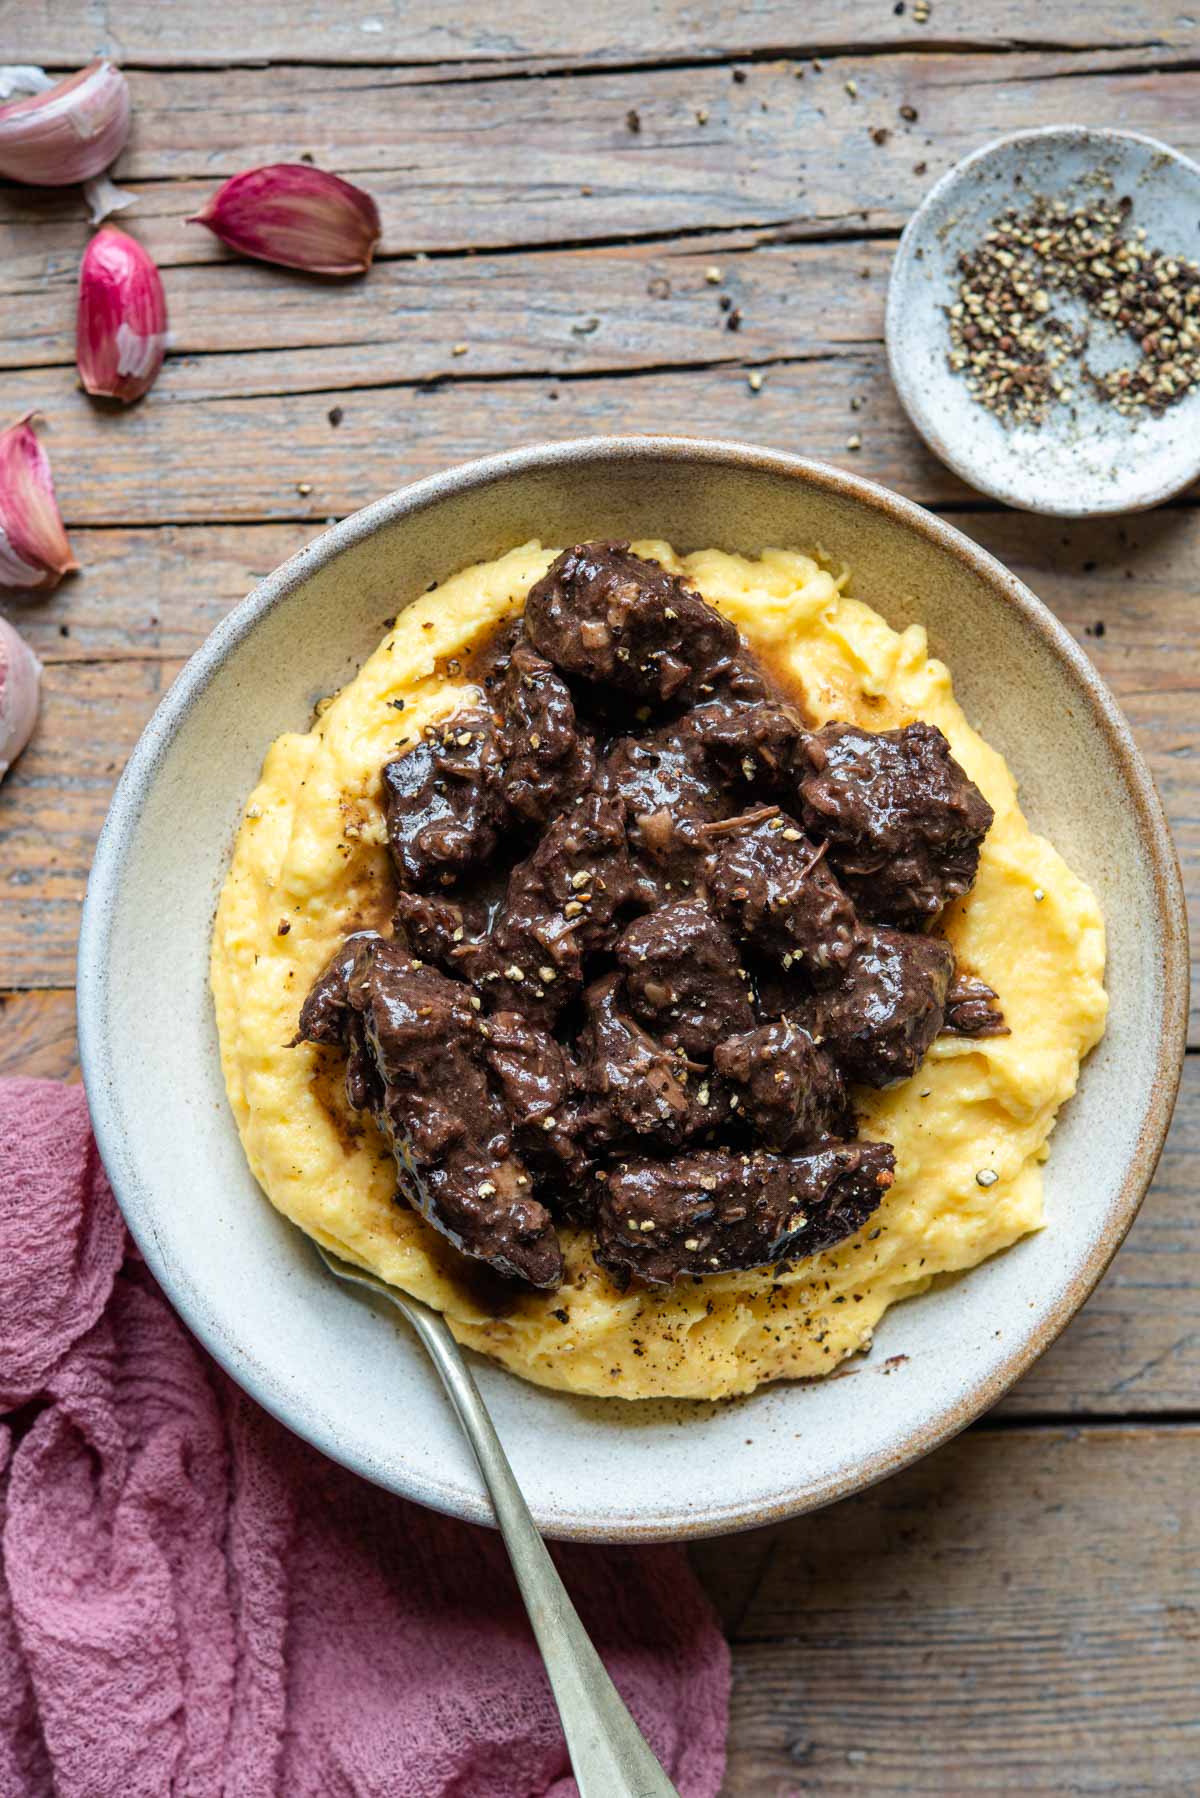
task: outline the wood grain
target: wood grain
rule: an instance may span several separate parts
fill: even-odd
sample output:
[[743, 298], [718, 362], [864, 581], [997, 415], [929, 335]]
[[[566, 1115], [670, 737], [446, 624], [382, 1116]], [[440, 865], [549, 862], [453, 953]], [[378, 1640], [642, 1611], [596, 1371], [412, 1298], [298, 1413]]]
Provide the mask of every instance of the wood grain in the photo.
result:
[[[799, 80], [789, 60], [752, 64], [740, 84], [721, 66], [466, 81], [398, 68], [327, 70], [306, 66], [169, 72], [133, 73], [134, 131], [115, 172], [138, 198], [125, 220], [162, 264], [222, 261], [225, 253], [205, 229], [184, 224], [225, 176], [251, 165], [306, 156], [367, 186], [381, 206], [384, 255], [526, 247], [726, 230], [826, 236], [899, 229], [935, 177], [988, 138], [1010, 130], [1080, 117], [1115, 118], [1194, 154], [1200, 149], [1200, 70], [1133, 66], [1116, 73], [1064, 54], [839, 56]], [[10, 188], [3, 194], [0, 263], [35, 301], [49, 261], [77, 258], [86, 236], [79, 193]]]
[[[968, 489], [927, 451], [906, 421], [887, 379], [881, 350], [855, 355], [757, 366], [763, 375], [761, 391], [750, 390], [747, 368], [725, 366], [572, 379], [462, 380], [408, 388], [362, 387], [171, 403], [172, 377], [164, 374], [161, 393], [123, 415], [90, 403], [54, 369], [31, 370], [20, 378], [21, 407], [41, 412], [61, 506], [68, 526], [306, 519], [325, 522], [411, 480], [482, 453], [546, 439], [655, 430], [682, 435], [737, 437], [852, 465], [925, 502], [968, 501]], [[862, 442], [857, 454], [846, 449], [852, 435]], [[342, 423], [332, 430], [329, 414], [336, 409]]]
[[72, 985], [79, 916], [94, 846], [112, 790], [136, 738], [179, 664], [140, 659], [49, 665], [43, 680], [43, 707], [37, 731], [0, 790], [0, 988]]
[[36, 991], [21, 992], [0, 992], [0, 1078], [21, 1076], [75, 1081], [79, 1079], [74, 990]]
[[692, 1557], [732, 1637], [734, 1657], [733, 1719], [725, 1798], [798, 1798], [799, 1793], [940, 1794], [1185, 1794], [1200, 1782], [1200, 1724], [1194, 1700], [1200, 1676], [1200, 1512], [1192, 1500], [1200, 1429], [975, 1430], [882, 1486], [806, 1520], [693, 1548]]
[[625, 64], [658, 58], [715, 60], [745, 55], [810, 54], [847, 44], [884, 48], [908, 44], [930, 49], [959, 45], [997, 47], [1025, 43], [1128, 52], [1166, 61], [1186, 56], [1196, 43], [1196, 23], [1174, 4], [1153, 0], [1133, 10], [1115, 0], [1093, 0], [1084, 14], [1065, 8], [1035, 12], [1020, 0], [941, 0], [925, 25], [890, 5], [848, 9], [843, 0], [814, 0], [800, 12], [786, 0], [756, 0], [755, 6], [712, 0], [617, 0], [601, 11], [515, 0], [498, 15], [467, 0], [420, 8], [395, 0], [350, 9], [334, 0], [316, 0], [300, 9], [281, 0], [260, 0], [238, 12], [236, 30], [214, 31], [213, 12], [204, 0], [109, 0], [99, 9], [92, 0], [0, 0], [0, 35], [15, 59], [75, 68], [90, 55], [105, 53], [132, 65], [179, 67], [270, 60], [341, 64], [457, 62], [488, 65], [552, 61]]
[[[831, 354], [882, 343], [885, 289], [894, 247], [889, 241], [764, 247], [727, 237], [548, 252], [380, 262], [367, 280], [333, 284], [239, 262], [168, 269], [165, 278], [173, 348], [153, 402], [431, 381], [443, 376], [567, 375]], [[0, 367], [74, 366], [77, 271], [74, 257], [47, 257], [34, 305], [26, 283], [0, 264]]]

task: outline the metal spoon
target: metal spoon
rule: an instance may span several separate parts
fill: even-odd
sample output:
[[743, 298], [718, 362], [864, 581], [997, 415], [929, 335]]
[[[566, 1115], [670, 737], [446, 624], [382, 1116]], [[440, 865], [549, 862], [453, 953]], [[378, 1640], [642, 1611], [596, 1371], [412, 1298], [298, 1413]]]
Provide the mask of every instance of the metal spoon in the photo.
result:
[[386, 1299], [406, 1316], [433, 1361], [472, 1448], [490, 1498], [549, 1677], [581, 1798], [678, 1798], [677, 1790], [666, 1776], [616, 1690], [579, 1619], [525, 1503], [488, 1412], [459, 1347], [441, 1314], [316, 1244], [323, 1263], [338, 1278]]

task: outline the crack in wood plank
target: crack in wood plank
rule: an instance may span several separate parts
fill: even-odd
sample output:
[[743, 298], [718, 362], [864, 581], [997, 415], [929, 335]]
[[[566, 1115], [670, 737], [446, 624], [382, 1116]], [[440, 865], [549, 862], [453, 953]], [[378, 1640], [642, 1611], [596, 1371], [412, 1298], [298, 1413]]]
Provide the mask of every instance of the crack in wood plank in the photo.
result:
[[485, 71], [526, 66], [608, 64], [636, 69], [682, 56], [698, 63], [771, 59], [783, 54], [831, 56], [848, 45], [858, 52], [950, 55], [985, 48], [1001, 55], [1017, 46], [1047, 47], [1083, 55], [1143, 45], [1186, 43], [1195, 26], [1168, 0], [1147, 0], [1135, 14], [1118, 0], [1092, 0], [1085, 17], [996, 0], [977, 0], [970, 10], [937, 4], [930, 19], [899, 15], [891, 4], [854, 8], [853, 20], [839, 0], [810, 0], [800, 19], [794, 6], [775, 0], [758, 0], [752, 9], [723, 0], [698, 6], [691, 0], [615, 0], [600, 13], [512, 0], [501, 16], [483, 12], [469, 0], [449, 0], [435, 8], [381, 6], [376, 20], [363, 20], [355, 9], [314, 3], [301, 11], [278, 0], [263, 0], [239, 13], [236, 49], [212, 24], [211, 10], [200, 0], [174, 0], [170, 8], [144, 0], [2, 0], [0, 22], [9, 53], [56, 68], [77, 67], [80, 53], [117, 55], [128, 67], [181, 70], [299, 63], [316, 66], [403, 66], [416, 70], [449, 65]]

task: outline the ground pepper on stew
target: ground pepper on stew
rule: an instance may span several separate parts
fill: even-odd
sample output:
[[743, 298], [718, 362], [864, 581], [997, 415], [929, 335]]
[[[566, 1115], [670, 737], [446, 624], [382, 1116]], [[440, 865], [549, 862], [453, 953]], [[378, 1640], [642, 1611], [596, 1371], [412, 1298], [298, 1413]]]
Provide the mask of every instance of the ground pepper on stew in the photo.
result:
[[733, 625], [682, 580], [618, 542], [569, 548], [530, 592], [523, 618], [493, 639], [476, 670], [480, 698], [383, 768], [384, 805], [397, 889], [392, 934], [361, 930], [342, 944], [305, 999], [297, 1039], [342, 1048], [350, 1106], [372, 1114], [396, 1155], [399, 1201], [412, 1205], [460, 1250], [510, 1279], [552, 1292], [563, 1277], [559, 1222], [591, 1228], [596, 1259], [616, 1283], [651, 1285], [809, 1257], [861, 1229], [894, 1179], [892, 1147], [858, 1138], [849, 1081], [884, 1086], [912, 1075], [940, 1031], [984, 1035], [1005, 1029], [994, 994], [960, 970], [934, 925], [944, 905], [970, 891], [992, 811], [935, 728], [920, 722], [877, 734], [838, 722], [815, 731], [773, 686]]

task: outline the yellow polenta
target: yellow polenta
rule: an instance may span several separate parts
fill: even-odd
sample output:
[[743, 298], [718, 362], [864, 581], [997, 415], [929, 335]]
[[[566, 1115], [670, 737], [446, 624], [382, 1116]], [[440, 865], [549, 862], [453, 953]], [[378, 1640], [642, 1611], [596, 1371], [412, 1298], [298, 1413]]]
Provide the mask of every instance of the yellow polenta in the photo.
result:
[[690, 579], [794, 688], [816, 722], [845, 718], [878, 730], [921, 718], [937, 725], [996, 811], [973, 893], [943, 920], [963, 964], [998, 990], [1011, 1036], [975, 1041], [940, 1039], [914, 1078], [884, 1093], [859, 1090], [863, 1134], [895, 1144], [897, 1179], [861, 1235], [777, 1277], [772, 1269], [684, 1281], [668, 1292], [617, 1291], [592, 1260], [587, 1233], [563, 1231], [567, 1277], [557, 1294], [525, 1292], [501, 1318], [484, 1311], [466, 1262], [414, 1213], [394, 1203], [395, 1167], [381, 1137], [346, 1107], [335, 1052], [289, 1045], [308, 986], [348, 929], [387, 921], [392, 883], [380, 802], [380, 766], [427, 724], [473, 699], [457, 660], [514, 611], [557, 553], [533, 543], [461, 573], [402, 612], [388, 638], [306, 733], [283, 735], [271, 748], [246, 810], [216, 919], [211, 976], [227, 1087], [250, 1165], [274, 1205], [311, 1235], [445, 1312], [457, 1338], [537, 1383], [600, 1395], [722, 1397], [778, 1378], [820, 1375], [866, 1344], [886, 1307], [925, 1288], [936, 1274], [969, 1268], [1043, 1224], [1042, 1163], [1058, 1109], [1074, 1090], [1081, 1059], [1103, 1034], [1104, 925], [1093, 894], [1023, 819], [1007, 764], [964, 721], [945, 666], [929, 657], [920, 626], [897, 633], [809, 556], [775, 550], [753, 561], [710, 550], [680, 558], [661, 542], [633, 546]]

